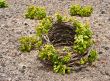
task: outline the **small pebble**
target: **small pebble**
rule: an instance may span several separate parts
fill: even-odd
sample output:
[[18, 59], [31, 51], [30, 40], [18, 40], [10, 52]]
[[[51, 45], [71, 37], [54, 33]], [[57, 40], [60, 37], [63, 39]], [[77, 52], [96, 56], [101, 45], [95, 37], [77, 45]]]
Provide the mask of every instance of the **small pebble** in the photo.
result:
[[105, 11], [101, 11], [101, 14], [105, 14]]
[[26, 70], [21, 70], [21, 73], [24, 73], [25, 71]]
[[1, 63], [2, 68], [3, 67], [5, 67], [7, 66], [3, 63]]
[[2, 54], [1, 56], [0, 54], [0, 58], [3, 58]]
[[109, 47], [105, 47], [105, 50], [109, 50]]
[[109, 50], [109, 47], [103, 46], [101, 47], [105, 49], [105, 50]]
[[24, 69], [26, 69], [26, 66], [21, 67]]
[[110, 21], [110, 18], [108, 18], [108, 21]]
[[104, 52], [100, 51], [99, 54], [102, 54]]
[[26, 23], [24, 23], [24, 25], [29, 25]]

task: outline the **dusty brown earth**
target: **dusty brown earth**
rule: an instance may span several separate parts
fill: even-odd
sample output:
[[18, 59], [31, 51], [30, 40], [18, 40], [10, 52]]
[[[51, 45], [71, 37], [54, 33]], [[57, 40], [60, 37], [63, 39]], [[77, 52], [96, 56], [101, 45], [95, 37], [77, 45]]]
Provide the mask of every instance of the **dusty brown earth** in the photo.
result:
[[[4, 9], [0, 9], [0, 81], [110, 81], [110, 0], [35, 0], [34, 4], [32, 1], [32, 0], [7, 0], [9, 7]], [[53, 15], [56, 11], [60, 11], [61, 13], [65, 15], [69, 15], [68, 10], [69, 6], [74, 3], [77, 3], [83, 5], [92, 5], [94, 9], [94, 12], [91, 17], [87, 18], [78, 18], [84, 21], [85, 20], [89, 20], [91, 23], [91, 27], [94, 33], [94, 37], [96, 41], [96, 45], [95, 46], [97, 50], [99, 53], [99, 60], [96, 62], [95, 62], [94, 66], [88, 66], [87, 68], [83, 68], [80, 70], [76, 72], [74, 72], [70, 74], [63, 75], [57, 74], [55, 73], [47, 67], [43, 65], [40, 62], [37, 57], [37, 53], [36, 50], [34, 50], [29, 53], [21, 53], [18, 49], [19, 44], [18, 42], [18, 38], [22, 36], [27, 35], [35, 34], [34, 28], [37, 26], [38, 22], [37, 20], [33, 20], [25, 19], [24, 15], [26, 8], [27, 10], [28, 5], [35, 4], [35, 5], [44, 6], [48, 9], [47, 10], [48, 15]]]

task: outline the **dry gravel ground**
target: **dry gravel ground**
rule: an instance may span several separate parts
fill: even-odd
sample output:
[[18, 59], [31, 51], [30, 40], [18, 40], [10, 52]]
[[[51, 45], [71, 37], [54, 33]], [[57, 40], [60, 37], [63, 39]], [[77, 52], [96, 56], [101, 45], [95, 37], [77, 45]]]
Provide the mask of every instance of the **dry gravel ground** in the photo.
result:
[[[4, 9], [0, 9], [0, 81], [110, 81], [110, 0], [63, 0], [34, 0], [37, 1], [33, 3], [32, 0], [7, 0], [9, 7]], [[95, 66], [89, 66], [86, 68], [84, 68], [77, 72], [74, 72], [70, 74], [62, 75], [54, 73], [49, 69], [40, 63], [40, 62], [37, 58], [37, 53], [36, 51], [32, 51], [29, 53], [21, 53], [18, 49], [19, 44], [18, 42], [18, 38], [22, 36], [27, 35], [35, 34], [35, 33], [34, 29], [38, 22], [37, 20], [33, 20], [25, 19], [24, 17], [24, 13], [28, 6], [29, 5], [33, 4], [46, 7], [48, 12], [48, 15], [53, 15], [56, 11], [60, 11], [62, 14], [67, 15], [68, 15], [68, 9], [71, 4], [74, 4], [72, 3], [77, 3], [83, 5], [87, 5], [89, 4], [93, 6], [94, 10], [94, 12], [91, 17], [87, 18], [79, 18], [82, 20], [90, 20], [92, 29], [94, 32], [94, 37], [96, 40], [96, 44], [95, 46], [99, 53], [99, 60], [93, 65]]]

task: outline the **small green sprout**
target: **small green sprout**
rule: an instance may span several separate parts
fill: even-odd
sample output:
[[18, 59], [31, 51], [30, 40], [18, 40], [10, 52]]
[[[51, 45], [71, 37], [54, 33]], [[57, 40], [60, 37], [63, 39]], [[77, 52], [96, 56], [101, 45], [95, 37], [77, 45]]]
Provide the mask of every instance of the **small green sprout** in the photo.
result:
[[6, 0], [0, 0], [0, 8], [4, 8], [9, 6], [7, 5]]
[[66, 67], [68, 66], [62, 64], [61, 62], [60, 64], [56, 65], [54, 65], [54, 72], [59, 73], [61, 74], [70, 73], [70, 67]]
[[43, 44], [43, 42], [44, 41], [41, 40], [37, 41], [36, 46], [36, 48], [40, 48]]
[[96, 50], [91, 50], [90, 55], [88, 57], [88, 62], [91, 63], [95, 61], [96, 59], [97, 61], [98, 55], [98, 54]]
[[71, 58], [71, 56], [72, 56], [70, 52], [67, 52], [69, 53], [62, 58], [62, 62], [66, 63], [70, 62]]
[[60, 13], [56, 13], [55, 16], [56, 16], [56, 20], [59, 24], [60, 23], [63, 21], [63, 17]]
[[97, 60], [98, 56], [98, 54], [96, 50], [92, 50], [91, 49], [90, 54], [89, 56], [85, 58], [81, 58], [80, 60], [80, 64], [83, 65], [87, 63], [93, 64], [92, 63]]
[[80, 60], [80, 64], [83, 65], [87, 63], [87, 58], [81, 58]]
[[46, 11], [44, 7], [39, 7], [33, 6], [29, 6], [26, 14], [25, 13], [26, 18], [35, 19], [40, 19], [38, 20], [45, 18], [46, 16]]

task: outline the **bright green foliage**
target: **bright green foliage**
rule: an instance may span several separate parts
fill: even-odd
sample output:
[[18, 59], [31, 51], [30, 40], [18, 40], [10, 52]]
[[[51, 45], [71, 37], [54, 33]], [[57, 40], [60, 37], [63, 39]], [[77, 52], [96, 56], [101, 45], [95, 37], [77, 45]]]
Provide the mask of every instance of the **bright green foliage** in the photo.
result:
[[71, 6], [69, 12], [70, 10], [70, 15], [73, 16], [77, 15], [87, 17], [91, 15], [93, 11], [93, 10], [92, 6], [85, 6], [81, 7], [80, 5], [73, 5]]
[[63, 51], [68, 52], [70, 51], [69, 48], [70, 47], [65, 46], [63, 49]]
[[6, 0], [0, 0], [0, 8], [4, 8], [9, 6], [7, 5]]
[[[53, 67], [54, 72], [62, 74], [69, 73], [70, 73], [70, 69], [71, 71], [70, 67], [67, 66], [66, 63], [67, 62], [71, 61], [70, 60], [70, 59], [67, 55], [67, 58], [65, 55], [65, 58], [56, 58], [58, 59], [54, 60]], [[65, 60], [64, 61], [64, 59], [65, 59]]]
[[35, 44], [37, 43], [37, 39], [34, 37], [30, 37], [26, 36], [28, 37], [24, 36], [26, 37], [22, 37], [19, 39], [20, 45], [19, 49], [24, 52], [28, 52], [32, 50], [34, 47], [35, 49]]
[[79, 5], [72, 5], [70, 8], [70, 14], [73, 16], [78, 15], [80, 10], [81, 10], [81, 6]]
[[88, 60], [86, 59], [88, 58], [81, 58], [80, 61], [81, 66], [82, 65], [86, 64]]
[[62, 64], [62, 63], [57, 64], [59, 65], [54, 65], [54, 72], [62, 74], [69, 73], [70, 73], [70, 67], [66, 67], [68, 66]]
[[43, 44], [43, 41], [42, 40], [38, 40], [36, 44], [36, 48], [40, 48]]
[[84, 52], [88, 49], [87, 48], [91, 46], [93, 42], [91, 38], [92, 38], [92, 30], [91, 32], [90, 28], [88, 24], [83, 24], [80, 22], [79, 21], [75, 20], [73, 24], [76, 28], [76, 33], [75, 37], [74, 46], [73, 47], [76, 52], [80, 54], [86, 53]]
[[46, 17], [45, 19], [44, 17], [42, 21], [41, 19], [41, 22], [37, 28], [36, 26], [36, 30], [37, 36], [41, 36], [43, 34], [47, 34], [49, 30], [52, 26], [52, 21], [50, 17]]
[[56, 16], [56, 20], [59, 24], [60, 23], [63, 21], [63, 16], [61, 14], [57, 13]]
[[60, 13], [56, 12], [58, 13], [55, 13], [55, 21], [58, 23], [67, 22], [71, 22], [72, 17], [71, 19], [71, 17], [64, 16]]
[[80, 64], [83, 65], [87, 63], [92, 63], [97, 60], [98, 56], [98, 54], [96, 50], [91, 50], [89, 56], [88, 57], [82, 58], [80, 60]]
[[39, 57], [43, 60], [48, 60], [52, 63], [54, 72], [60, 73], [63, 74], [70, 72], [70, 68], [65, 65], [67, 63], [70, 61], [71, 56], [72, 55], [68, 54], [65, 56], [63, 57], [65, 58], [60, 58], [58, 54], [53, 45], [49, 44], [47, 44], [42, 48], [43, 49], [39, 51]]
[[69, 51], [68, 54], [63, 57], [62, 60], [63, 63], [69, 63], [69, 62], [71, 59], [71, 53]]
[[86, 6], [82, 7], [79, 13], [80, 16], [85, 16], [86, 17], [90, 16], [93, 11], [93, 8], [90, 6]]
[[98, 54], [96, 50], [91, 50], [90, 55], [88, 57], [88, 62], [92, 63], [93, 62], [98, 58]]
[[31, 6], [29, 6], [26, 14], [25, 13], [26, 18], [35, 19], [42, 19], [46, 17], [46, 12], [45, 8], [41, 7]]
[[[75, 51], [76, 52], [79, 54], [84, 54], [89, 47], [93, 44], [92, 37], [92, 32], [89, 25], [87, 24], [83, 24], [80, 22], [76, 20], [74, 20], [71, 16], [70, 18], [62, 16], [63, 15], [57, 14], [56, 15], [56, 22], [60, 24], [62, 22], [73, 22], [73, 26], [76, 27], [75, 41], [72, 43], [74, 43], [73, 48], [73, 50], [71, 50], [71, 47], [64, 47], [63, 52], [67, 53], [65, 54], [67, 55], [63, 55], [59, 54], [59, 53], [54, 47], [49, 40], [48, 33], [51, 28], [53, 24], [53, 21], [51, 17], [45, 17], [44, 19], [44, 16], [38, 14], [42, 14], [40, 9], [39, 7], [37, 11], [37, 7], [33, 6], [31, 6], [31, 8], [30, 6], [26, 15], [26, 17], [33, 19], [35, 18], [36, 19], [42, 19], [39, 24], [36, 28], [36, 37], [24, 37], [20, 38], [20, 44], [21, 42], [20, 49], [20, 50], [24, 52], [25, 51], [30, 51], [35, 48], [38, 48], [39, 52], [39, 58], [44, 61], [49, 61], [50, 64], [50, 61], [53, 67], [54, 72], [62, 74], [69, 73], [70, 73], [71, 68], [68, 66], [70, 61], [72, 57], [71, 53], [72, 55]], [[89, 57], [85, 58], [82, 57], [78, 63], [80, 62], [81, 65], [85, 64], [89, 62], [89, 63], [94, 62], [97, 56], [96, 57], [96, 53], [95, 51], [91, 51]], [[80, 15], [79, 12], [80, 14], [81, 7], [79, 5], [75, 5], [74, 7], [73, 5], [70, 10], [74, 13], [72, 14], [75, 15]], [[46, 40], [46, 42], [44, 41], [42, 40]], [[73, 11], [72, 11], [71, 9], [73, 9]]]
[[39, 51], [39, 57], [43, 60], [52, 60], [54, 55], [57, 55], [55, 48], [54, 49], [53, 45], [49, 45], [51, 44], [48, 45], [48, 44], [44, 46], [45, 47], [41, 49], [43, 50]]

